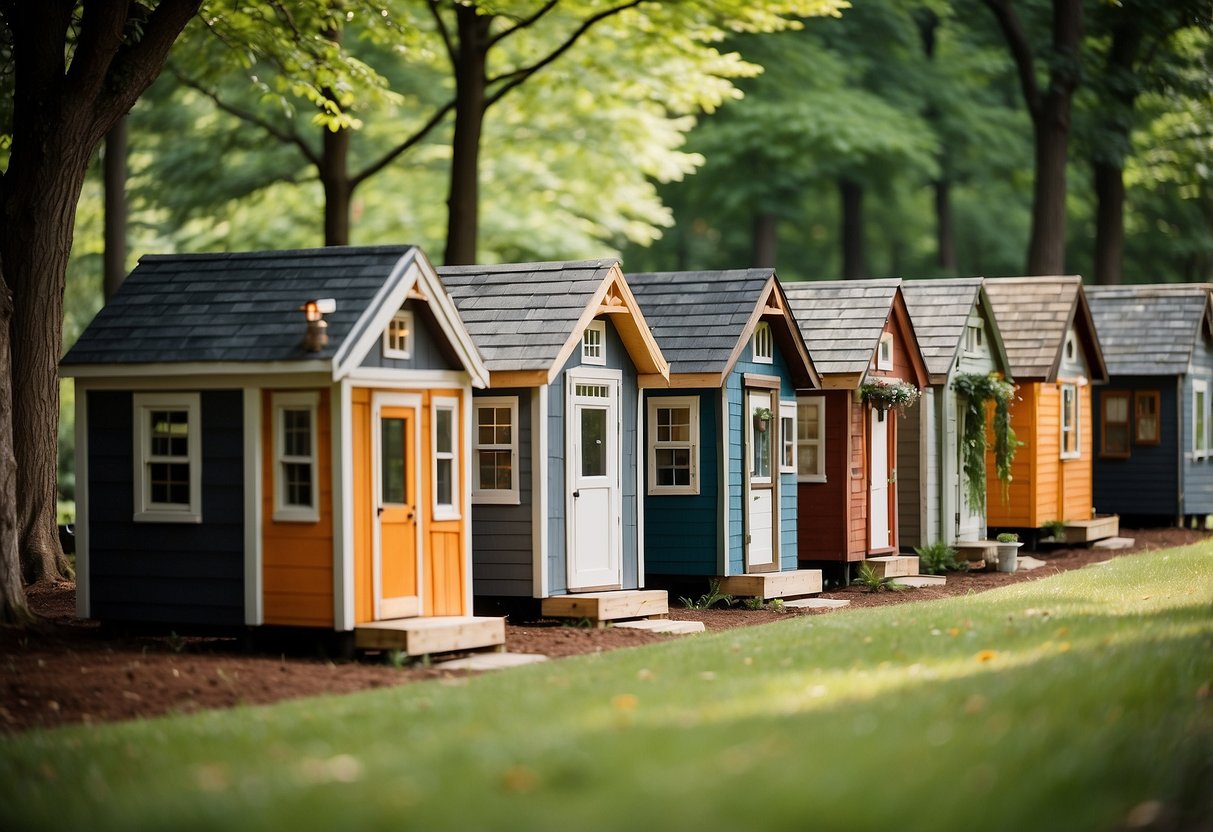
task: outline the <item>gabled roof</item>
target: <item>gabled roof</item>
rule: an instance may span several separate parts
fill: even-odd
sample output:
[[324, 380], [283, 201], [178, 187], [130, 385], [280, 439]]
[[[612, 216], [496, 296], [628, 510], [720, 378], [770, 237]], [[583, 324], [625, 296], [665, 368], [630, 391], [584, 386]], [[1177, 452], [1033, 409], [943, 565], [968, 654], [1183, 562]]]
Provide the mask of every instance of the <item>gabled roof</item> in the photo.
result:
[[1081, 339], [1092, 376], [1096, 381], [1107, 381], [1107, 372], [1083, 290], [1081, 276], [1047, 276], [998, 278], [986, 279], [985, 287], [993, 306], [1013, 375], [1020, 381], [1055, 381], [1068, 331], [1073, 325]]
[[581, 261], [444, 267], [437, 270], [490, 372], [493, 386], [508, 385], [533, 386], [552, 382], [579, 343], [586, 326], [598, 315], [610, 315], [639, 374], [668, 379], [668, 366], [615, 259]]
[[942, 384], [947, 380], [962, 346], [968, 319], [976, 306], [990, 323], [991, 339], [989, 345], [995, 365], [1007, 378], [1011, 377], [1005, 350], [989, 298], [983, 287], [983, 277], [966, 278], [915, 280], [903, 282], [902, 288], [922, 353], [927, 366], [932, 384]]
[[1188, 372], [1194, 349], [1201, 339], [1213, 337], [1213, 303], [1210, 298], [1210, 283], [1145, 285], [1093, 286], [1085, 289], [1109, 373], [1113, 375], [1180, 375]]
[[920, 384], [927, 384], [927, 372], [901, 289], [901, 279], [879, 279], [788, 283], [784, 289], [815, 366], [822, 377], [833, 376], [845, 377], [845, 386], [857, 388], [868, 371], [887, 321], [893, 315], [909, 347], [910, 358]]
[[[272, 365], [274, 372], [332, 371], [335, 380], [357, 366], [392, 316], [410, 295], [427, 300], [434, 321], [447, 337], [456, 356], [478, 385], [487, 383], [487, 372], [427, 258], [415, 245], [320, 248], [316, 249], [144, 256], [109, 303], [99, 313], [61, 362], [67, 376], [129, 375], [159, 364], [174, 364], [173, 373], [227, 373], [250, 371], [254, 365]], [[306, 324], [300, 305], [318, 298], [334, 298], [337, 310], [325, 316], [329, 344], [316, 353], [302, 347]]]
[[628, 281], [670, 365], [671, 382], [674, 376], [715, 376], [715, 386], [722, 385], [747, 346], [759, 321], [766, 320], [788, 364], [794, 387], [801, 389], [819, 386], [819, 380], [798, 327], [773, 268], [740, 270], [646, 273], [628, 274]]

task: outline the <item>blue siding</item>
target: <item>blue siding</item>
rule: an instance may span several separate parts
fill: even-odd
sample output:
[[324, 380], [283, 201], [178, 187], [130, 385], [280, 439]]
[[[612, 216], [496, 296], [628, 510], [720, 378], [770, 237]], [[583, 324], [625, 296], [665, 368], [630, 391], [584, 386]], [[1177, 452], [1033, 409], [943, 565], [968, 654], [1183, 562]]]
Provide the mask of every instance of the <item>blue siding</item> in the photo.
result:
[[[474, 398], [516, 397], [518, 401], [518, 429], [519, 505], [474, 504], [472, 512], [473, 594], [483, 595], [531, 597], [533, 581], [533, 480], [531, 420], [533, 389], [494, 389], [474, 391]], [[473, 458], [473, 477], [477, 475]]]
[[[720, 396], [719, 389], [706, 390], [649, 390], [645, 395], [649, 397], [699, 396], [699, 479], [700, 493], [696, 495], [645, 495], [645, 566], [647, 574], [713, 576], [718, 573], [719, 531], [719, 450], [720, 422], [718, 413]], [[646, 424], [644, 448], [649, 449], [651, 425]], [[648, 462], [647, 456], [639, 461], [644, 466], [647, 490]]]
[[427, 303], [411, 300], [404, 303], [404, 308], [413, 312], [413, 343], [412, 354], [409, 359], [386, 358], [383, 354], [382, 332], [379, 339], [369, 350], [361, 366], [400, 369], [458, 370], [463, 368], [451, 354], [451, 348], [438, 326]]
[[1193, 415], [1193, 380], [1198, 379], [1205, 381], [1210, 389], [1206, 396], [1213, 396], [1213, 351], [1203, 339], [1194, 350], [1189, 374], [1184, 380], [1184, 406], [1181, 416], [1183, 427], [1183, 514], [1189, 515], [1213, 513], [1213, 458], [1192, 460], [1194, 422]]
[[102, 620], [228, 625], [243, 625], [244, 495], [242, 393], [237, 390], [201, 392], [201, 451], [202, 523], [137, 523], [133, 521], [133, 399], [130, 391], [88, 391], [88, 426], [89, 570], [92, 617]]
[[[1132, 515], [1158, 515], [1173, 517], [1181, 513], [1178, 498], [1179, 483], [1177, 442], [1179, 434], [1178, 414], [1176, 408], [1178, 379], [1174, 376], [1136, 377], [1116, 376], [1107, 385], [1094, 387], [1094, 427], [1093, 496], [1096, 512]], [[1119, 391], [1158, 391], [1160, 395], [1160, 442], [1157, 446], [1130, 444], [1130, 458], [1125, 459], [1101, 457], [1099, 451], [1102, 445], [1102, 399], [1106, 394]]]

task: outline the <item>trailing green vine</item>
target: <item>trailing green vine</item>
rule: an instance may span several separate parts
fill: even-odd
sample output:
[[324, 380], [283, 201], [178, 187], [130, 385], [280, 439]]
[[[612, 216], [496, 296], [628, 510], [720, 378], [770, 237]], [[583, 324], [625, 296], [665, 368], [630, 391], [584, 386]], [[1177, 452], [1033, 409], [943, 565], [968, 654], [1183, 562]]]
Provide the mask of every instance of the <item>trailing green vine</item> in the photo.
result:
[[953, 381], [953, 389], [964, 398], [965, 406], [964, 430], [961, 438], [962, 464], [967, 480], [966, 503], [970, 508], [984, 506], [986, 497], [986, 466], [985, 461], [987, 446], [986, 417], [986, 402], [995, 402], [994, 426], [994, 458], [997, 478], [1002, 482], [1002, 500], [1007, 502], [1012, 475], [1011, 468], [1017, 448], [1024, 443], [1018, 441], [1010, 422], [1010, 404], [1014, 397], [1014, 386], [994, 373], [986, 374], [960, 374]]

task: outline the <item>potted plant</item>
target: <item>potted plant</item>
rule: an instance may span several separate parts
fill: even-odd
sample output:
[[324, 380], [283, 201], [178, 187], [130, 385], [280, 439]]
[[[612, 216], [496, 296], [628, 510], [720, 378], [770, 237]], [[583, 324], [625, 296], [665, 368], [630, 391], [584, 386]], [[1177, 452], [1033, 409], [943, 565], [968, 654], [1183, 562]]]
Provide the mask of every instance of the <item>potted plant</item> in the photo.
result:
[[914, 385], [897, 379], [885, 378], [877, 378], [861, 384], [859, 392], [861, 401], [876, 409], [879, 418], [883, 421], [885, 412], [889, 410], [901, 410], [911, 407], [918, 399], [921, 393]]
[[1023, 545], [1019, 540], [1016, 533], [999, 533], [996, 538], [998, 557], [997, 569], [1001, 572], [1013, 572], [1017, 571], [1018, 554], [1017, 550]]
[[767, 431], [772, 415], [772, 411], [766, 407], [760, 407], [754, 410], [754, 418], [755, 430], [761, 433]]

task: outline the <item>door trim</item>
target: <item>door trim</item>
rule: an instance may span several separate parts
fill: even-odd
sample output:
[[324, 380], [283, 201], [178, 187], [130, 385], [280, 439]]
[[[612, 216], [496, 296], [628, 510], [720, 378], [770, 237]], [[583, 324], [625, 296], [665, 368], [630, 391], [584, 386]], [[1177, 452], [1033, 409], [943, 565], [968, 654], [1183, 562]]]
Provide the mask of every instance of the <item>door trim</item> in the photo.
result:
[[[623, 442], [622, 419], [622, 370], [598, 367], [577, 366], [566, 371], [563, 410], [565, 442], [564, 489], [565, 515], [565, 591], [570, 592], [605, 591], [623, 589], [624, 578], [622, 527]], [[607, 382], [612, 391], [609, 399], [615, 422], [613, 426], [615, 441], [614, 476], [609, 495], [612, 516], [607, 519], [613, 533], [611, 545], [618, 567], [618, 583], [587, 587], [573, 587], [574, 513], [573, 481], [576, 477], [576, 461], [572, 452], [576, 427], [573, 419], [575, 385], [580, 382]]]
[[[414, 412], [412, 438], [415, 482], [413, 494], [417, 505], [415, 512], [415, 568], [418, 604], [415, 615], [425, 615], [423, 584], [423, 497], [428, 496], [428, 489], [422, 494], [421, 422], [422, 412], [422, 397], [418, 394], [408, 394], [373, 392], [371, 403], [371, 464], [370, 468], [371, 484], [371, 511], [377, 512], [381, 495], [380, 489], [381, 479], [381, 430], [380, 426], [381, 412], [384, 407], [412, 408]], [[373, 620], [384, 620], [382, 608], [381, 530], [377, 515], [372, 518], [372, 546]]]

